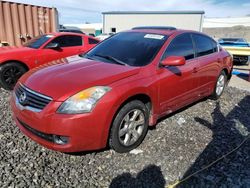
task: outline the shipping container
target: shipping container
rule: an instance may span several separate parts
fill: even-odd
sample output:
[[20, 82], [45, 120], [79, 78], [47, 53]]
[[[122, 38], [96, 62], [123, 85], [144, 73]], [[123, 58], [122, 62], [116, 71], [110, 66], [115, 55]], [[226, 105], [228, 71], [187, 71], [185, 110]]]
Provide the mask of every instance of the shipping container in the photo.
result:
[[46, 33], [53, 32], [57, 31], [58, 27], [58, 13], [56, 8], [52, 8], [32, 5], [12, 2], [4, 1], [0, 1], [0, 42], [2, 45], [19, 46], [23, 44], [34, 37]]

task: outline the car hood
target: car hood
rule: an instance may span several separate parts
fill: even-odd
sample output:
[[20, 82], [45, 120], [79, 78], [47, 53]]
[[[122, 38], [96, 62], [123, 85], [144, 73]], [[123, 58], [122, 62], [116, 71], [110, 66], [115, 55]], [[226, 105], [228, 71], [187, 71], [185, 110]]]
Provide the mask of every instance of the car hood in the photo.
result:
[[112, 83], [127, 77], [134, 75], [138, 73], [140, 69], [139, 67], [133, 67], [95, 61], [90, 60], [86, 59], [82, 59], [80, 62], [79, 60], [56, 65], [41, 69], [34, 69], [25, 74], [20, 80], [20, 82], [30, 89], [45, 95], [51, 97], [56, 101], [62, 101], [84, 89], [95, 86], [106, 86]]

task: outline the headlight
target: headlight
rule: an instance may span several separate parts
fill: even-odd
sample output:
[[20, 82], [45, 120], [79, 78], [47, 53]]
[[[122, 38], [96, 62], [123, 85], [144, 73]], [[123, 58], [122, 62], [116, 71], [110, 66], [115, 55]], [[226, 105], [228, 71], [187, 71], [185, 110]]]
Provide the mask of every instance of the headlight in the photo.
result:
[[59, 107], [58, 112], [58, 113], [69, 114], [75, 114], [86, 113], [91, 112], [94, 107], [99, 99], [101, 99], [107, 92], [111, 90], [111, 88], [110, 87], [102, 86], [95, 86], [97, 87], [92, 87], [88, 89], [82, 91], [74, 95], [68, 99]]

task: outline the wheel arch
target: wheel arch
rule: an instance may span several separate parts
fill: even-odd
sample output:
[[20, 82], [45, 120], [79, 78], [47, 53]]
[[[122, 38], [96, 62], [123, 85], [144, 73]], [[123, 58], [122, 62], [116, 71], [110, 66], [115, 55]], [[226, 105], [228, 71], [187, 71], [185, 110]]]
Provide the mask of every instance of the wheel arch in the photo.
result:
[[23, 62], [18, 60], [8, 60], [3, 62], [0, 64], [0, 66], [10, 63], [14, 62], [19, 64], [23, 66], [27, 71], [31, 69]]
[[142, 93], [137, 93], [139, 94], [135, 94], [127, 98], [127, 99], [122, 102], [117, 111], [119, 111], [123, 106], [129, 102], [133, 101], [134, 100], [138, 100], [144, 103], [147, 108], [151, 114], [153, 110], [152, 100], [151, 98], [148, 94]]
[[[115, 118], [123, 106], [130, 102], [134, 100], [138, 100], [144, 103], [146, 107], [149, 111], [149, 118], [150, 120], [152, 115], [153, 117], [153, 104], [152, 99], [148, 94], [141, 92], [140, 93], [136, 93], [132, 95], [131, 95], [123, 100], [122, 101], [118, 106], [118, 107], [113, 115], [112, 120], [109, 126], [108, 133], [108, 135], [105, 140], [106, 140], [106, 147], [108, 147], [111, 132], [112, 126], [113, 123]], [[151, 125], [150, 123], [149, 126]]]
[[230, 80], [232, 75], [227, 68], [223, 68], [222, 71], [224, 71], [227, 77], [227, 81], [229, 81]]

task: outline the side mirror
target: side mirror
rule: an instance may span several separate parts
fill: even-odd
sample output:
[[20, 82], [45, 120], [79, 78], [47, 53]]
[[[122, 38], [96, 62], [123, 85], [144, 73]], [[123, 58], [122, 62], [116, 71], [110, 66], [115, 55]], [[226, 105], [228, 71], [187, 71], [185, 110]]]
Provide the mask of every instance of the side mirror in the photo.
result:
[[46, 49], [59, 49], [60, 47], [59, 43], [49, 43], [46, 47]]
[[186, 62], [185, 58], [182, 56], [170, 56], [161, 61], [160, 65], [163, 66], [180, 66], [185, 64]]

